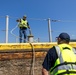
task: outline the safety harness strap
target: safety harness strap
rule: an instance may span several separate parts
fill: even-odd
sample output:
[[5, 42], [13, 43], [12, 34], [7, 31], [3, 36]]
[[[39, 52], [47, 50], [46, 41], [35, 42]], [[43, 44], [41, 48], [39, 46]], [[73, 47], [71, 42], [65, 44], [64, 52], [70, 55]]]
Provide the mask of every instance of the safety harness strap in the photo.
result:
[[55, 67], [51, 69], [51, 72], [56, 68], [63, 65], [72, 64], [76, 65], [76, 62], [65, 62], [60, 64], [59, 64], [55, 66]]
[[74, 53], [75, 55], [76, 53], [76, 49], [74, 48], [72, 48], [72, 49]]
[[66, 70], [67, 71], [57, 74], [58, 75], [70, 74], [76, 74], [76, 71], [72, 71]]

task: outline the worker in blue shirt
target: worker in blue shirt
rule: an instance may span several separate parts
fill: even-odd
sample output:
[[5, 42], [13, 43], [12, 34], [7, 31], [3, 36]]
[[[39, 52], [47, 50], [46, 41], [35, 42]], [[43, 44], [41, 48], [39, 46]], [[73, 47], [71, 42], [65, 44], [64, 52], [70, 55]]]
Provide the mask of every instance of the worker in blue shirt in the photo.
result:
[[42, 69], [42, 75], [49, 75], [50, 72], [50, 75], [76, 75], [76, 50], [69, 45], [70, 40], [70, 36], [66, 33], [62, 33], [57, 37], [57, 41], [58, 45], [57, 46], [53, 46], [52, 49], [51, 47], [47, 53], [42, 65], [43, 66]]
[[[26, 36], [27, 38], [26, 32], [27, 28], [31, 29], [30, 28], [28, 21], [26, 20], [27, 16], [25, 14], [22, 19], [18, 19], [15, 21], [19, 22], [19, 26], [18, 24], [19, 30], [19, 39], [21, 44], [23, 42], [21, 41], [24, 40], [24, 43], [26, 42]], [[24, 39], [23, 39], [22, 38], [22, 35], [24, 35]]]

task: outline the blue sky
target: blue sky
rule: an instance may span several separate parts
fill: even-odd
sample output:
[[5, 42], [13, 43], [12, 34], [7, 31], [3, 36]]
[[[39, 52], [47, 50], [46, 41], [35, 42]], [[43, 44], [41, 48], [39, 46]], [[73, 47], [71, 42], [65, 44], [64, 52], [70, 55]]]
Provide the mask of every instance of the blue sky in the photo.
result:
[[[55, 41], [55, 37], [59, 35], [62, 32], [66, 32], [70, 35], [71, 39], [76, 39], [76, 30], [75, 32], [76, 28], [76, 0], [0, 0], [0, 31], [1, 31], [0, 33], [2, 37], [0, 37], [0, 42], [5, 42], [5, 30], [4, 32], [6, 25], [6, 21], [5, 23], [6, 17], [5, 19], [6, 15], [9, 15], [9, 39], [8, 37], [9, 42], [16, 42], [16, 37], [11, 34], [10, 32], [17, 24], [16, 19], [21, 18], [22, 18], [23, 15], [27, 15], [27, 19], [30, 25], [32, 32], [32, 33], [34, 36], [34, 40], [38, 40], [36, 39], [40, 38], [40, 41], [43, 42], [47, 42], [49, 41], [48, 30], [48, 23], [47, 19], [50, 18], [51, 20], [52, 37], [52, 41]], [[12, 32], [17, 36], [19, 35], [18, 28], [17, 28]], [[29, 31], [27, 29], [27, 35], [29, 35]], [[52, 20], [57, 20], [57, 22], [53, 22]]]

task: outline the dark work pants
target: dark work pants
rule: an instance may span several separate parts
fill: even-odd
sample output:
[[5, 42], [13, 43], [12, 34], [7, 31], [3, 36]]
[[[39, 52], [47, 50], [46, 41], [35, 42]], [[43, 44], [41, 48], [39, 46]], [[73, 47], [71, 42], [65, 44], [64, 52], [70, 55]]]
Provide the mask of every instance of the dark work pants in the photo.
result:
[[[21, 44], [23, 40], [25, 44], [26, 41], [26, 35], [27, 37], [26, 32], [27, 29], [20, 29], [19, 32], [19, 40]], [[24, 38], [22, 38], [23, 35]]]

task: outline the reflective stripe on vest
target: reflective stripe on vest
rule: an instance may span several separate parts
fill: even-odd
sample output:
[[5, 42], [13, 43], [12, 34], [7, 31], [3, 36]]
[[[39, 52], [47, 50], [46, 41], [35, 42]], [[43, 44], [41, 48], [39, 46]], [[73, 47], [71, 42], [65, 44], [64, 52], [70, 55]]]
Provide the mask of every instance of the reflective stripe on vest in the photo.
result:
[[[71, 72], [72, 73], [71, 71], [73, 71], [74, 70], [73, 74], [75, 72], [76, 75], [76, 55], [75, 55], [76, 52], [75, 49], [71, 47], [69, 45], [66, 45], [67, 48], [69, 47], [69, 48], [73, 53], [72, 53], [74, 57], [73, 58], [75, 58], [75, 61], [73, 62], [70, 61], [69, 63], [68, 61], [64, 61], [62, 53], [63, 50], [61, 50], [62, 48], [59, 47], [65, 47], [65, 44], [62, 45], [55, 46], [58, 57], [58, 58], [56, 62], [57, 62], [57, 64], [55, 63], [55, 66], [51, 69], [51, 73], [53, 71], [53, 73], [54, 75], [58, 75], [58, 73], [60, 73], [59, 75], [63, 75], [61, 73], [63, 73], [66, 72], [66, 75], [67, 75], [68, 71], [70, 71], [69, 73]], [[68, 60], [67, 55], [66, 55], [67, 60]], [[72, 74], [69, 74], [72, 75]], [[74, 53], [74, 54], [73, 54]], [[68, 70], [68, 71], [67, 71]], [[74, 74], [73, 75], [74, 75]]]
[[22, 18], [21, 21], [18, 26], [21, 27], [26, 27], [27, 29], [27, 20], [24, 21]]

